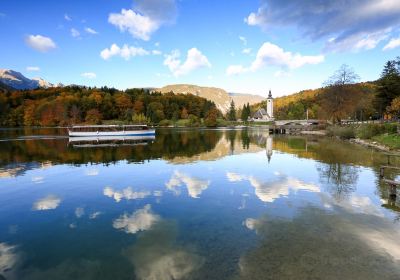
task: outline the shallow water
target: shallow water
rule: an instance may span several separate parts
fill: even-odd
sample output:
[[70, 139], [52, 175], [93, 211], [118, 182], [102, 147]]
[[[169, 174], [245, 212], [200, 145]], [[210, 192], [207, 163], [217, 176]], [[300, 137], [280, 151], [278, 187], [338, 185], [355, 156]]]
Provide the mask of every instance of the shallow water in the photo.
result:
[[[158, 130], [155, 139], [143, 141], [114, 141], [108, 145], [94, 141], [90, 143], [70, 143], [63, 129], [40, 130], [7, 130], [0, 133], [0, 279], [400, 279], [400, 199], [390, 199], [387, 186], [379, 180], [379, 167], [388, 161], [387, 156], [352, 144], [325, 138], [273, 137], [261, 129], [236, 130]], [[386, 177], [396, 179], [398, 174], [388, 169]], [[391, 164], [400, 166], [400, 158], [389, 158]]]

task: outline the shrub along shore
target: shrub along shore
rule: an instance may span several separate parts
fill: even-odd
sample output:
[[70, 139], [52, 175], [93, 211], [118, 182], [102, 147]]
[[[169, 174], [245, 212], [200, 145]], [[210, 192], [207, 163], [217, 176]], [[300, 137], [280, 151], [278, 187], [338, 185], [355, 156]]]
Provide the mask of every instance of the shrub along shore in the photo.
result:
[[378, 124], [375, 123], [371, 124], [367, 124], [344, 126], [329, 126], [327, 129], [327, 135], [336, 137], [347, 140], [353, 140], [357, 139], [356, 143], [363, 144], [371, 146], [385, 150], [400, 150], [400, 135], [398, 132], [398, 127], [400, 124], [396, 123], [386, 123]]

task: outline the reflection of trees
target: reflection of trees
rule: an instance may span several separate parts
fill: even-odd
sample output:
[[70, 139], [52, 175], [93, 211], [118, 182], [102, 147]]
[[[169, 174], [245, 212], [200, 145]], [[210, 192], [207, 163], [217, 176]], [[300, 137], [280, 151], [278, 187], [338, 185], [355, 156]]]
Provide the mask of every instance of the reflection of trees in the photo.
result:
[[54, 163], [70, 163], [74, 164], [91, 163], [112, 163], [121, 160], [127, 160], [130, 162], [141, 162], [145, 160], [156, 159], [160, 158], [171, 159], [178, 156], [192, 156], [201, 153], [211, 151], [222, 136], [222, 132], [210, 131], [191, 130], [189, 131], [159, 131], [154, 142], [147, 145], [127, 145], [107, 147], [75, 148], [68, 144], [68, 139], [51, 139], [8, 141], [3, 142], [0, 146], [0, 167], [12, 164], [31, 162], [41, 162], [50, 161]]
[[339, 163], [332, 163], [328, 164], [321, 164], [317, 167], [320, 177], [322, 183], [327, 184], [328, 190], [336, 199], [340, 200], [344, 197], [356, 190], [356, 185], [358, 178], [358, 168], [353, 166]]
[[[158, 130], [155, 141], [146, 145], [127, 145], [103, 147], [87, 147], [75, 148], [71, 145], [68, 145], [68, 138], [8, 141], [1, 142], [0, 149], [0, 168], [9, 169], [14, 166], [34, 162], [41, 163], [45, 162], [78, 164], [93, 163], [114, 163], [121, 160], [126, 160], [129, 162], [142, 162], [146, 160], [159, 159], [161, 158], [171, 160], [177, 157], [190, 157], [209, 152], [215, 149], [216, 145], [223, 137], [229, 141], [231, 152], [233, 154], [235, 147], [235, 143], [242, 143], [244, 147], [249, 147], [251, 143], [259, 146], [258, 139], [255, 135], [249, 134], [247, 130], [230, 130], [226, 131], [214, 130], [201, 130], [197, 129], [173, 130], [166, 129], [162, 130]], [[53, 130], [41, 130], [40, 133], [29, 131], [27, 133], [43, 134], [45, 132], [51, 135], [60, 135], [60, 131]], [[15, 138], [19, 135], [12, 135]]]

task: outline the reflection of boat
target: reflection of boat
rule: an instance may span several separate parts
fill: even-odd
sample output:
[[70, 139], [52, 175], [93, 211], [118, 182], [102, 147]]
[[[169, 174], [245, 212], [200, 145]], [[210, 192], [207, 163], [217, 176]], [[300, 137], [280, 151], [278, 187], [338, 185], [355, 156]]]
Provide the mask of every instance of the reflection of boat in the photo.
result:
[[109, 136], [87, 137], [69, 137], [69, 143], [73, 145], [73, 147], [103, 147], [122, 146], [145, 145], [152, 142], [155, 138], [155, 135], [145, 135], [141, 136]]
[[83, 126], [73, 126], [68, 129], [68, 133], [70, 137], [87, 137], [108, 136], [142, 136], [155, 135], [155, 129], [149, 129], [147, 125], [85, 125]]

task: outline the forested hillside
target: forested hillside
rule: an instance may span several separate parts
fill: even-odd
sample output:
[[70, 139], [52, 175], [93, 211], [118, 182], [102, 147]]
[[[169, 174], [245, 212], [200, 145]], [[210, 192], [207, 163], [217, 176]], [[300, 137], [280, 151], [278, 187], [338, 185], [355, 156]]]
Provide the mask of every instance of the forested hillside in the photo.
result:
[[[279, 97], [274, 100], [274, 115], [276, 119], [305, 119], [308, 113], [308, 118], [314, 118], [330, 120], [334, 122], [339, 122], [344, 119], [366, 120], [373, 119], [398, 119], [400, 116], [400, 57], [386, 62], [379, 79], [375, 81], [361, 83], [357, 82], [359, 78], [352, 68], [344, 64], [325, 82], [324, 87], [313, 90], [306, 90], [287, 96]], [[266, 106], [265, 101], [261, 103], [253, 106], [252, 111]]]
[[123, 91], [105, 87], [101, 88], [92, 88], [76, 86], [18, 91], [9, 91], [6, 87], [0, 95], [0, 124], [4, 126], [32, 126], [36, 125], [45, 126], [67, 125], [81, 123], [96, 124], [111, 120], [118, 120], [127, 123], [150, 123], [157, 124], [164, 120], [171, 120], [186, 119], [193, 124], [199, 123], [201, 118], [208, 118], [208, 124], [214, 125], [217, 117], [220, 113], [213, 102], [190, 94], [186, 95], [169, 93], [163, 94], [155, 92], [151, 94], [148, 90], [138, 89], [130, 89]]

